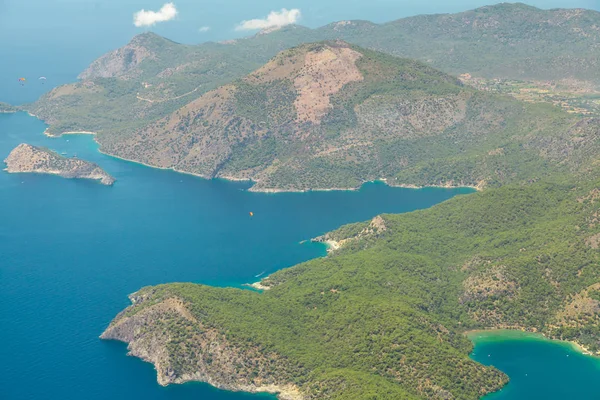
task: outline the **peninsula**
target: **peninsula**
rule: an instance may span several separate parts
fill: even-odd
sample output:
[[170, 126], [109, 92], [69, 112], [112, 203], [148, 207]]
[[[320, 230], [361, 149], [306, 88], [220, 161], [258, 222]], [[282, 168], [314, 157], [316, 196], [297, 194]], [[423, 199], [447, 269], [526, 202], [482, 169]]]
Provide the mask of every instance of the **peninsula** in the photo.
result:
[[18, 111], [18, 108], [9, 104], [1, 102], [0, 103], [0, 114], [5, 113], [13, 113]]
[[76, 178], [97, 180], [104, 185], [112, 185], [115, 179], [96, 164], [76, 158], [70, 158], [64, 157], [51, 150], [46, 148], [38, 147], [23, 143], [17, 146], [8, 156], [4, 161], [7, 167], [6, 171], [10, 173], [41, 173], [58, 175], [67, 178]]

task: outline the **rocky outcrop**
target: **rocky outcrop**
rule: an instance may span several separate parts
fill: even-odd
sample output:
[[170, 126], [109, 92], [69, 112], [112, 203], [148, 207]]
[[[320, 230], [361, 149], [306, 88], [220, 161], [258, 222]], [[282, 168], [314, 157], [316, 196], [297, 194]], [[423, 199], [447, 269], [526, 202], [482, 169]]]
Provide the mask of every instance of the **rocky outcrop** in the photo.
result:
[[41, 173], [58, 175], [67, 178], [77, 178], [97, 180], [104, 185], [112, 185], [115, 179], [96, 164], [81, 159], [64, 157], [51, 150], [44, 148], [32, 146], [28, 144], [21, 144], [12, 150], [4, 161], [7, 166], [6, 171], [10, 173]]
[[134, 294], [130, 296], [133, 305], [118, 315], [100, 337], [107, 340], [116, 340], [128, 343], [129, 354], [154, 364], [157, 374], [157, 380], [160, 385], [193, 381], [205, 382], [219, 388], [235, 391], [277, 393], [281, 400], [300, 400], [305, 398], [295, 385], [281, 381], [272, 373], [274, 364], [282, 365], [284, 361], [275, 353], [260, 350], [250, 346], [243, 349], [229, 342], [225, 336], [216, 329], [206, 326], [190, 312], [187, 303], [176, 297], [170, 297], [156, 301], [151, 294], [142, 295]]
[[364, 238], [377, 236], [385, 232], [388, 229], [382, 216], [376, 216], [371, 220], [367, 226], [354, 233], [347, 235], [340, 235], [338, 231], [330, 232], [324, 235], [311, 239], [312, 242], [318, 242], [326, 244], [328, 253], [338, 250], [347, 244]]

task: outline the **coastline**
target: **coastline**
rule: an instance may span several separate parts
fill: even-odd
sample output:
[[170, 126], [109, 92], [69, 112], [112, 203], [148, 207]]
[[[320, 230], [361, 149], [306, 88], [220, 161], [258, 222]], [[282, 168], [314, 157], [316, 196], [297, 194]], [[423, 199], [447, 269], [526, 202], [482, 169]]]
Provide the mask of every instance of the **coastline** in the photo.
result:
[[555, 338], [549, 337], [543, 333], [528, 331], [524, 329], [500, 329], [493, 328], [489, 329], [476, 329], [463, 332], [474, 344], [473, 337], [477, 335], [502, 337], [502, 336], [508, 340], [513, 339], [529, 339], [553, 342], [557, 344], [564, 345], [583, 355], [595, 358], [600, 358], [600, 354], [594, 353], [581, 344], [574, 341], [563, 340]]
[[2, 171], [9, 174], [29, 174], [46, 175], [50, 175], [60, 177], [64, 179], [79, 179], [93, 181], [105, 186], [112, 186], [114, 183], [104, 183], [101, 178], [95, 179], [97, 178], [81, 177], [74, 177], [72, 178], [61, 175], [62, 172], [53, 170], [51, 171], [17, 171], [9, 170], [9, 168], [3, 168]]
[[[93, 140], [99, 146], [97, 150], [99, 153], [110, 157], [124, 161], [130, 162], [152, 168], [163, 170], [170, 170], [175, 172], [198, 177], [204, 179], [211, 179], [203, 175], [185, 171], [178, 170], [173, 168], [161, 167], [144, 163], [144, 162], [129, 159], [105, 152], [100, 149], [101, 144], [96, 138], [98, 132], [86, 131], [72, 131], [62, 132], [57, 135], [49, 134], [47, 127], [43, 134], [51, 138], [58, 138], [64, 135], [90, 135], [94, 136]], [[30, 115], [35, 117], [35, 115], [28, 113]], [[228, 180], [234, 180], [232, 179], [225, 179]]]
[[86, 131], [69, 131], [61, 133], [61, 135], [66, 135], [83, 134], [94, 135], [98, 134], [96, 132]]
[[0, 102], [0, 114], [13, 114], [22, 111], [22, 109], [18, 106], [14, 106], [10, 104], [2, 102]]
[[[483, 189], [473, 186], [427, 185], [423, 186], [409, 185], [389, 185], [385, 179], [380, 179], [365, 181], [359, 186], [354, 188], [327, 188], [305, 189], [289, 189], [267, 188], [254, 188], [258, 182], [250, 178], [238, 178], [230, 176], [219, 176], [212, 178], [201, 174], [180, 170], [174, 168], [154, 166], [140, 161], [129, 159], [105, 152], [98, 148], [99, 153], [121, 160], [138, 164], [151, 168], [163, 170], [168, 170], [187, 175], [193, 176], [207, 180], [216, 179], [220, 179], [233, 182], [251, 182], [254, 184], [246, 191], [257, 193], [273, 194], [284, 193], [299, 193], [320, 192], [343, 191], [359, 191], [364, 184], [378, 182], [382, 182], [387, 186], [393, 188], [420, 189], [432, 187], [436, 188], [451, 189], [468, 188], [480, 191]], [[71, 132], [68, 134], [79, 134], [76, 132]], [[94, 134], [93, 132], [83, 133], [84, 134]], [[94, 141], [100, 145], [100, 144], [94, 137]]]
[[[341, 191], [359, 191], [361, 186], [354, 188], [326, 188], [304, 189], [289, 189], [267, 188], [263, 188], [253, 189], [253, 187], [250, 188], [249, 191], [259, 193], [301, 193], [318, 192]], [[247, 180], [254, 182], [250, 179]], [[222, 179], [228, 179], [227, 177]], [[368, 183], [367, 181], [363, 183]]]
[[[411, 184], [390, 184], [386, 178], [380, 178], [372, 180], [364, 181], [357, 187], [343, 188], [320, 188], [298, 189], [262, 188], [255, 188], [259, 182], [249, 178], [238, 178], [230, 175], [222, 176], [217, 176], [213, 178], [200, 174], [168, 167], [161, 167], [145, 163], [140, 161], [129, 159], [102, 151], [100, 148], [101, 144], [96, 138], [97, 132], [81, 130], [82, 131], [68, 131], [55, 135], [49, 133], [49, 128], [46, 128], [43, 134], [52, 138], [57, 138], [63, 135], [76, 135], [81, 134], [94, 136], [94, 140], [99, 146], [97, 150], [100, 153], [117, 159], [142, 165], [147, 167], [165, 170], [170, 170], [175, 172], [198, 177], [206, 180], [215, 179], [221, 179], [234, 182], [251, 182], [252, 186], [245, 190], [250, 192], [271, 194], [284, 193], [299, 193], [320, 192], [343, 191], [359, 191], [363, 185], [369, 183], [382, 182], [387, 186], [393, 188], [418, 189], [431, 188], [456, 189], [463, 188], [469, 188], [478, 191], [483, 190], [483, 185], [454, 185], [450, 183], [434, 185], [424, 185], [420, 186]], [[29, 115], [39, 119], [37, 116], [28, 112]]]

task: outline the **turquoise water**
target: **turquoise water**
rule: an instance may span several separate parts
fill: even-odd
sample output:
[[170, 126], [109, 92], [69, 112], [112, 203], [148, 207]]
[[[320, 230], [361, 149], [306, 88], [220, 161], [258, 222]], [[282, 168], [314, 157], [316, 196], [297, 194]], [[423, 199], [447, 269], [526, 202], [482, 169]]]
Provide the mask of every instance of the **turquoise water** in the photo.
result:
[[480, 332], [471, 336], [475, 344], [472, 358], [486, 365], [493, 365], [507, 374], [510, 378], [509, 384], [502, 390], [485, 397], [485, 400], [576, 399], [583, 400], [596, 400], [600, 398], [600, 359], [583, 355], [567, 343], [547, 340], [537, 335], [511, 331]]
[[225, 286], [236, 286], [257, 280], [256, 275], [271, 272], [325, 254], [324, 245], [300, 242], [350, 222], [366, 220], [382, 212], [401, 212], [430, 206], [469, 189], [393, 189], [381, 184], [368, 184], [357, 192], [321, 192], [297, 194], [258, 194], [242, 190], [249, 185], [216, 180], [212, 181], [122, 161], [99, 153], [91, 136], [74, 135], [53, 139], [41, 135], [46, 125], [24, 113], [0, 115], [0, 157], [4, 158], [20, 142], [40, 145], [96, 162], [118, 179], [112, 188], [89, 181], [65, 179], [47, 175], [0, 173], [0, 351], [0, 399], [24, 399], [242, 399], [249, 396], [218, 391], [205, 385], [187, 385], [164, 388], [157, 386], [152, 366], [127, 356], [123, 344], [100, 341], [98, 337], [113, 317], [128, 304], [127, 295], [146, 285], [177, 281], [189, 281]]

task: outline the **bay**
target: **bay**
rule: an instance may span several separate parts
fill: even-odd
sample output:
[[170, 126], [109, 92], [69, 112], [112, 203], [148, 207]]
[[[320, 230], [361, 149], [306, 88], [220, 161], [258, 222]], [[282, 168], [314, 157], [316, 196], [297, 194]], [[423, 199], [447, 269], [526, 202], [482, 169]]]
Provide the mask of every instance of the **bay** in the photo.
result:
[[492, 365], [509, 375], [510, 381], [501, 391], [486, 396], [484, 400], [569, 399], [592, 400], [600, 398], [600, 390], [598, 383], [600, 376], [600, 358], [584, 355], [571, 344], [547, 339], [540, 335], [517, 331], [500, 330], [475, 332], [468, 335], [475, 344], [471, 358], [485, 365]]

